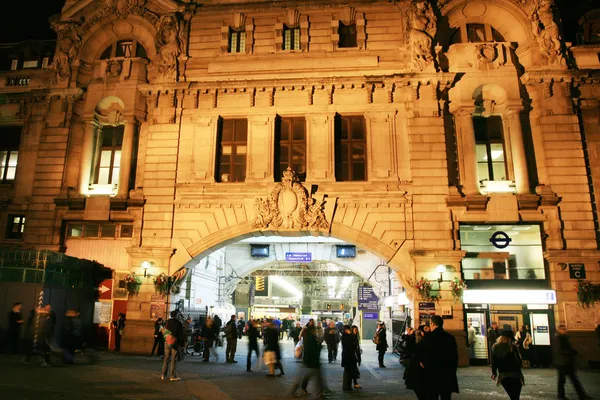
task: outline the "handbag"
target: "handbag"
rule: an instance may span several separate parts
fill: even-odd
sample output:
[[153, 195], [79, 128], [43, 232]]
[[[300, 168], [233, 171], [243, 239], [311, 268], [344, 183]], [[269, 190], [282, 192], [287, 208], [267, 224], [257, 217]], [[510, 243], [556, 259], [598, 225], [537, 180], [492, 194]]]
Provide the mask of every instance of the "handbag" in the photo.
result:
[[296, 359], [298, 359], [302, 358], [303, 350], [303, 340], [301, 339], [298, 343], [295, 348], [294, 355]]

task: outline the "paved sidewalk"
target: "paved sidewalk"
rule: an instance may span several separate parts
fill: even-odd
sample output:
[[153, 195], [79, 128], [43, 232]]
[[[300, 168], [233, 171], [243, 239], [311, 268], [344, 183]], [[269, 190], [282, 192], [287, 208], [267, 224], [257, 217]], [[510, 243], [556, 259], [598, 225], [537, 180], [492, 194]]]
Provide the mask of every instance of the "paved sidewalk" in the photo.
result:
[[[219, 348], [220, 357], [219, 362], [202, 363], [200, 356], [188, 357], [178, 364], [178, 374], [183, 380], [179, 382], [160, 381], [161, 361], [156, 357], [116, 354], [107, 352], [99, 354], [97, 363], [88, 365], [86, 357], [77, 358], [75, 365], [67, 366], [61, 364], [58, 357], [52, 368], [39, 367], [39, 359], [26, 366], [19, 357], [0, 357], [0, 400], [22, 400], [59, 399], [94, 400], [102, 398], [131, 399], [187, 399], [191, 400], [210, 399], [258, 400], [291, 398], [288, 394], [296, 376], [301, 368], [301, 363], [293, 359], [292, 341], [282, 341], [283, 359], [286, 375], [280, 378], [266, 378], [266, 367], [248, 374], [245, 367], [246, 351], [246, 340], [238, 341], [237, 364], [225, 364], [224, 348]], [[397, 357], [388, 353], [386, 359], [387, 369], [379, 369], [374, 348], [371, 342], [364, 342], [360, 384], [364, 389], [346, 393], [341, 391], [342, 371], [339, 362], [329, 365], [325, 359], [323, 366], [323, 374], [331, 391], [328, 395], [331, 399], [415, 399], [414, 393], [405, 389], [402, 379], [403, 367], [399, 365]], [[460, 395], [454, 395], [452, 399], [507, 399], [506, 394], [491, 381], [489, 368], [481, 367], [459, 368]], [[556, 382], [555, 371], [551, 369], [530, 369], [524, 371], [526, 382], [521, 399], [556, 399]], [[600, 400], [600, 371], [582, 371], [579, 376], [591, 396]], [[567, 383], [567, 396], [571, 399], [577, 399], [571, 386]], [[257, 362], [253, 358], [253, 369]]]

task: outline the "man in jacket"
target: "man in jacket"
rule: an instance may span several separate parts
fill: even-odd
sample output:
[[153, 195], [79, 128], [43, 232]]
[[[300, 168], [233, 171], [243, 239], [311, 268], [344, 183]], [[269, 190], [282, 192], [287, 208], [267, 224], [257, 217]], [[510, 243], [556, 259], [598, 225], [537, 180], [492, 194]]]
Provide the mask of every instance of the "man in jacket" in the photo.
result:
[[492, 347], [500, 336], [500, 331], [499, 331], [497, 322], [493, 321], [490, 328], [488, 328], [487, 333], [488, 349], [488, 353], [490, 356], [490, 361], [491, 359], [491, 351]]
[[386, 328], [385, 324], [382, 320], [378, 325], [377, 330], [375, 334], [376, 342], [376, 349], [378, 352], [378, 360], [380, 368], [387, 368], [384, 364], [384, 355], [388, 348]]
[[180, 348], [185, 343], [185, 338], [183, 326], [177, 317], [179, 313], [175, 310], [170, 313], [171, 318], [166, 322], [166, 328], [171, 334], [167, 333], [166, 338], [168, 341], [168, 336], [171, 335], [175, 338], [175, 343], [171, 344], [167, 341], [165, 347], [165, 354], [161, 377], [162, 380], [167, 379], [167, 373], [170, 372], [169, 377], [170, 381], [178, 381], [182, 378], [176, 377], [176, 365], [178, 353]]
[[433, 315], [430, 322], [431, 332], [424, 337], [423, 348], [423, 358], [420, 365], [425, 375], [425, 380], [428, 384], [427, 397], [428, 400], [438, 399], [447, 400], [451, 399], [451, 392], [459, 393], [457, 376], [458, 360], [458, 353], [456, 341], [454, 337], [443, 329], [443, 320], [441, 316]]
[[327, 345], [328, 353], [328, 358], [329, 364], [337, 360], [338, 347], [340, 340], [340, 335], [338, 330], [333, 321], [331, 321], [328, 328], [325, 329], [324, 334], [324, 338]]
[[212, 318], [208, 317], [203, 328], [202, 327], [201, 336], [204, 341], [203, 361], [208, 362], [212, 350], [216, 358], [218, 361], [218, 355], [214, 349], [213, 351], [213, 346], [217, 334], [216, 330], [216, 326]]
[[259, 331], [255, 325], [256, 322], [254, 320], [250, 319], [247, 324], [246, 331], [248, 339], [248, 344], [247, 367], [247, 372], [252, 372], [251, 367], [251, 358], [252, 352], [256, 352], [257, 359], [259, 357], [258, 342]]
[[228, 321], [225, 327], [225, 333], [227, 341], [226, 354], [226, 363], [238, 363], [234, 359], [237, 347], [238, 334], [237, 331], [236, 316], [232, 314], [230, 321]]
[[22, 304], [17, 302], [13, 304], [12, 310], [8, 314], [8, 327], [7, 344], [6, 348], [7, 354], [18, 354], [19, 350], [19, 343], [21, 335], [21, 328], [24, 322], [21, 314], [22, 308]]
[[577, 355], [577, 351], [572, 348], [564, 325], [559, 325], [553, 348], [554, 352], [554, 364], [558, 371], [558, 383], [557, 381], [558, 397], [559, 400], [566, 400], [564, 386], [566, 382], [566, 377], [569, 377], [578, 395], [579, 399], [592, 399], [586, 393], [576, 374], [575, 357]]

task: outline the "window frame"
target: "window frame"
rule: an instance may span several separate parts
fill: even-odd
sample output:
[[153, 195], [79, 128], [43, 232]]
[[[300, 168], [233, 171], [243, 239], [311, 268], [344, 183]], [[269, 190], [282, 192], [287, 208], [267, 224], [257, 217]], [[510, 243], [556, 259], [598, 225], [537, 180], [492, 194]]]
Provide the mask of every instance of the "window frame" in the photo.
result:
[[[123, 155], [122, 152], [125, 125], [119, 125], [117, 126], [100, 126], [96, 141], [96, 146], [94, 155], [93, 176], [91, 180], [91, 185], [114, 185], [119, 183], [121, 168], [121, 162], [119, 162], [117, 179], [117, 183], [113, 183], [113, 176], [115, 168], [114, 162], [115, 160], [115, 155], [117, 151], [121, 151], [121, 159]], [[106, 183], [99, 183], [101, 169], [106, 167], [101, 167], [102, 155], [103, 151], [110, 151], [109, 175]], [[105, 129], [113, 129], [112, 146], [103, 146], [103, 136]], [[116, 146], [117, 136], [115, 132], [120, 133], [121, 139], [121, 143], [119, 147]]]
[[[307, 140], [306, 119], [303, 117], [284, 117], [278, 116], [276, 120], [275, 131], [275, 148], [274, 177], [276, 182], [280, 182], [284, 171], [289, 167], [295, 171], [300, 181], [305, 181], [307, 173]], [[293, 162], [294, 145], [302, 145], [304, 150], [302, 163], [303, 165], [303, 172], [297, 171], [293, 164], [299, 164]], [[303, 135], [303, 140], [294, 140], [294, 127], [300, 124], [302, 125]], [[287, 152], [287, 164], [284, 169], [281, 159], [282, 151], [282, 144], [286, 144], [288, 149]], [[288, 140], [282, 140], [282, 132], [285, 120], [288, 122]]]
[[[335, 176], [337, 182], [368, 182], [368, 150], [366, 120], [363, 115], [342, 115], [336, 114], [334, 125], [335, 137]], [[364, 179], [359, 180], [354, 178], [355, 166], [359, 162], [354, 162], [353, 155], [354, 151], [354, 143], [361, 144], [364, 149], [363, 159], [364, 169]], [[363, 138], [358, 139], [352, 138], [352, 131], [353, 121], [359, 119], [362, 126]], [[345, 144], [347, 147], [348, 162], [342, 161], [343, 147]], [[343, 136], [344, 124], [348, 130], [348, 135], [346, 139], [342, 139]], [[343, 179], [343, 173], [346, 167], [348, 179]], [[347, 167], [343, 166], [347, 163]]]
[[[508, 167], [506, 148], [504, 137], [504, 128], [501, 117], [497, 116], [483, 117], [473, 116], [476, 150], [478, 146], [485, 145], [486, 150], [488, 175], [489, 179], [479, 179], [479, 167], [477, 171], [478, 175], [478, 181], [480, 185], [485, 181], [510, 181]], [[492, 156], [492, 144], [502, 144], [504, 171], [505, 179], [496, 179], [494, 172], [494, 160]], [[489, 129], [488, 128], [488, 118], [494, 118], [499, 120], [501, 131], [501, 138], [491, 138]], [[486, 141], [479, 140], [475, 122], [476, 119], [480, 119], [485, 121], [486, 128], [485, 131]], [[484, 163], [476, 159], [477, 166]], [[476, 157], [477, 159], [477, 152]]]
[[[246, 39], [247, 39], [246, 35], [246, 31], [243, 29], [238, 30], [230, 28], [229, 32], [228, 45], [228, 53], [235, 54], [242, 54], [246, 53], [246, 44], [247, 46]], [[235, 49], [233, 47], [233, 39], [236, 38]], [[242, 46], [242, 41], [243, 43], [243, 49]]]
[[[282, 36], [283, 40], [282, 45], [282, 51], [299, 51], [302, 49], [301, 36], [301, 31], [300, 27], [292, 27], [285, 25], [283, 27]], [[286, 34], [290, 35], [289, 47], [285, 45], [287, 41], [286, 38]]]
[[[242, 183], [246, 181], [248, 154], [248, 120], [245, 118], [220, 118], [218, 126], [217, 143], [217, 150], [215, 174], [215, 181], [221, 183]], [[235, 177], [236, 165], [241, 166], [242, 164], [234, 161], [238, 154], [238, 147], [245, 147], [243, 167], [238, 170], [243, 171], [243, 176], [240, 180]], [[232, 123], [232, 140], [223, 140], [223, 132], [226, 124]], [[245, 136], [244, 140], [236, 140], [237, 125], [245, 125]], [[223, 163], [223, 150], [225, 146], [231, 146], [231, 152], [229, 155], [229, 162]], [[223, 168], [224, 165], [228, 165], [228, 178], [225, 182], [222, 178], [225, 172]]]
[[[19, 162], [18, 155], [19, 157], [19, 150], [21, 142], [22, 127], [13, 125], [6, 126], [0, 126], [0, 131], [6, 130], [7, 131], [6, 135], [10, 135], [10, 140], [6, 141], [6, 139], [0, 146], [0, 152], [6, 152], [6, 158], [2, 166], [0, 164], [0, 171], [2, 171], [0, 178], [0, 183], [5, 184], [14, 182], [16, 180]], [[17, 158], [15, 168], [14, 176], [11, 180], [7, 178], [9, 169], [13, 167], [10, 164], [11, 156], [16, 154]], [[3, 134], [4, 138], [7, 138], [3, 132]], [[10, 131], [14, 128], [14, 132]], [[17, 135], [17, 130], [19, 131]]]
[[[7, 214], [7, 222], [6, 227], [5, 238], [11, 240], [23, 240], [24, 231], [26, 223], [26, 214]], [[20, 227], [17, 232], [14, 232], [14, 226]], [[15, 218], [20, 218], [20, 221], [16, 223], [14, 222]]]
[[[356, 22], [348, 24], [344, 24], [342, 21], [339, 21], [338, 32], [339, 39], [338, 42], [338, 48], [350, 49], [354, 48], [358, 48], [358, 31]], [[353, 28], [353, 33], [351, 32]]]
[[[70, 221], [66, 225], [65, 238], [68, 239], [85, 239], [89, 240], [104, 239], [129, 239], [133, 238], [133, 223], [120, 223], [109, 221], [98, 222]], [[86, 225], [97, 225], [97, 231], [95, 236], [85, 236], [86, 229]], [[113, 236], [103, 236], [104, 230], [104, 226], [115, 226]], [[75, 225], [80, 227], [80, 235], [78, 236], [71, 235], [72, 229]], [[123, 236], [122, 233], [123, 227], [131, 227], [131, 236]]]
[[[105, 47], [98, 57], [99, 60], [107, 60], [117, 58], [121, 59], [138, 58], [148, 58], [147, 52], [143, 45], [138, 41], [134, 39], [122, 39], [116, 41]], [[130, 41], [131, 45], [131, 56], [122, 55], [117, 57], [117, 53], [119, 45]], [[106, 55], [107, 51], [110, 54]]]

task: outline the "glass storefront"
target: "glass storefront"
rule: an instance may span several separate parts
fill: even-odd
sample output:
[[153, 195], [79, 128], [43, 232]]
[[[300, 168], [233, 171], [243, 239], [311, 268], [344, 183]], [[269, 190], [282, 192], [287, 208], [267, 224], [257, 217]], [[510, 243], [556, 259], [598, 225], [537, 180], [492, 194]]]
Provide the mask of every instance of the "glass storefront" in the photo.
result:
[[513, 280], [517, 279], [540, 280], [546, 279], [540, 229], [540, 225], [461, 225], [460, 230], [461, 249], [467, 251], [467, 256], [462, 262], [462, 272], [465, 280]]

